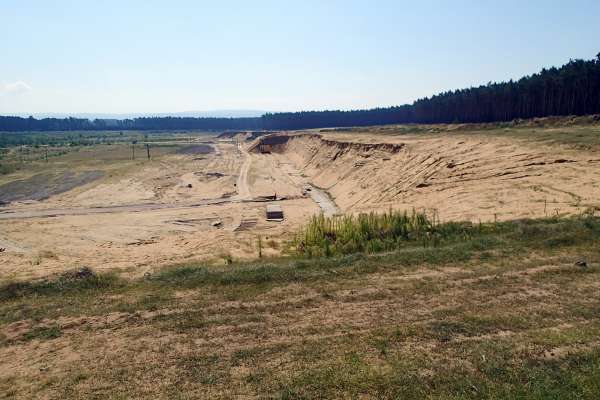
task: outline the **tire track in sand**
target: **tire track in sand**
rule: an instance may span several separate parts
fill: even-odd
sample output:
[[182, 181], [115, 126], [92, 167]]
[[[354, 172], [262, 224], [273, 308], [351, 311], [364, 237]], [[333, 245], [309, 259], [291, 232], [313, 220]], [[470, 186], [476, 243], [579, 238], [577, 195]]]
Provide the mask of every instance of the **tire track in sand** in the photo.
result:
[[244, 164], [243, 163], [239, 173], [236, 186], [238, 193], [237, 198], [243, 200], [252, 200], [251, 194], [249, 189], [248, 176], [252, 161], [251, 155], [245, 150], [240, 142], [238, 145], [239, 152], [245, 156]]

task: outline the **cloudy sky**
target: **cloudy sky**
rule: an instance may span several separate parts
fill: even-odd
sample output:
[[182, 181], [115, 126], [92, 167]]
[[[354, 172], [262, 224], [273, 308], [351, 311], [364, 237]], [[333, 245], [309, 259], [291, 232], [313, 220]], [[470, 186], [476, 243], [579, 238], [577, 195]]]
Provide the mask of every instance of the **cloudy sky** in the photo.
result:
[[0, 114], [176, 112], [195, 110], [234, 109], [283, 110], [357, 108], [402, 104], [440, 91], [518, 77], [538, 71], [543, 66], [560, 65], [572, 58], [593, 58], [600, 50], [600, 2], [596, 1], [382, 1], [200, 1], [59, 1], [1, 0], [0, 8]]

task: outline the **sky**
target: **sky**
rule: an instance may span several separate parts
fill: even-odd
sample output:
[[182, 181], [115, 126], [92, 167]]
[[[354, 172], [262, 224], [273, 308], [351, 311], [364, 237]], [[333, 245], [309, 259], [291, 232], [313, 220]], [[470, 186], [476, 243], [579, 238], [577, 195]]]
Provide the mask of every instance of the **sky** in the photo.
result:
[[376, 0], [366, 1], [284, 1], [181, 1], [175, 0], [63, 1], [0, 0], [0, 115], [26, 115], [38, 113], [159, 113], [235, 109], [281, 111], [366, 108], [404, 104], [442, 91], [517, 78], [539, 71], [544, 66], [559, 66], [575, 58], [592, 59], [600, 50], [600, 1], [503, 0], [453, 1]]

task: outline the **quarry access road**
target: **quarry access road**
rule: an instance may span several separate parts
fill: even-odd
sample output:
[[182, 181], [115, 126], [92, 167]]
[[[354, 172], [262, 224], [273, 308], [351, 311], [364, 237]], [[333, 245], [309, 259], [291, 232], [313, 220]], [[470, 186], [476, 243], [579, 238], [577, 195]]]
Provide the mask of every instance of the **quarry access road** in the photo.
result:
[[[98, 207], [65, 208], [47, 209], [18, 209], [0, 208], [0, 220], [13, 220], [35, 218], [49, 218], [63, 216], [70, 216], [117, 213], [128, 213], [172, 209], [193, 209], [206, 206], [225, 204], [242, 203], [265, 203], [264, 199], [244, 198], [232, 198], [222, 198], [202, 200], [191, 203], [151, 203]], [[288, 196], [286, 199], [277, 201], [294, 200], [301, 198], [300, 196]], [[0, 247], [12, 247], [9, 245], [4, 246], [2, 240], [0, 240]]]
[[249, 172], [252, 162], [252, 157], [244, 147], [241, 143], [238, 143], [238, 149], [245, 157], [244, 163], [241, 166], [236, 185], [238, 193], [237, 198], [246, 200], [251, 199], [248, 180], [249, 178]]
[[230, 198], [219, 198], [217, 199], [210, 199], [199, 201], [192, 203], [151, 203], [124, 205], [100, 207], [67, 208], [47, 209], [27, 209], [23, 210], [17, 209], [0, 209], [0, 220], [36, 218], [45, 218], [61, 216], [87, 215], [94, 214], [132, 212], [137, 212], [168, 209], [178, 209], [195, 208], [199, 207], [219, 204], [241, 202], [242, 200]]

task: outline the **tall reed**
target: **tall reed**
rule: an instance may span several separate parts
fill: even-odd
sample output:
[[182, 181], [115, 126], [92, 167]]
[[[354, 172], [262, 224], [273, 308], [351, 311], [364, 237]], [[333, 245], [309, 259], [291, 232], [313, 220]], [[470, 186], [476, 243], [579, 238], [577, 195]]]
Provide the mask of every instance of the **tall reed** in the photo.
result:
[[311, 217], [308, 223], [298, 234], [295, 239], [295, 246], [298, 253], [308, 256], [327, 256], [363, 252], [371, 253], [396, 249], [410, 242], [421, 243], [425, 246], [435, 246], [446, 240], [470, 236], [472, 229], [471, 224], [459, 223], [447, 223], [441, 224], [434, 214], [431, 218], [422, 212], [395, 211], [391, 209], [387, 212], [327, 217], [322, 214]]

